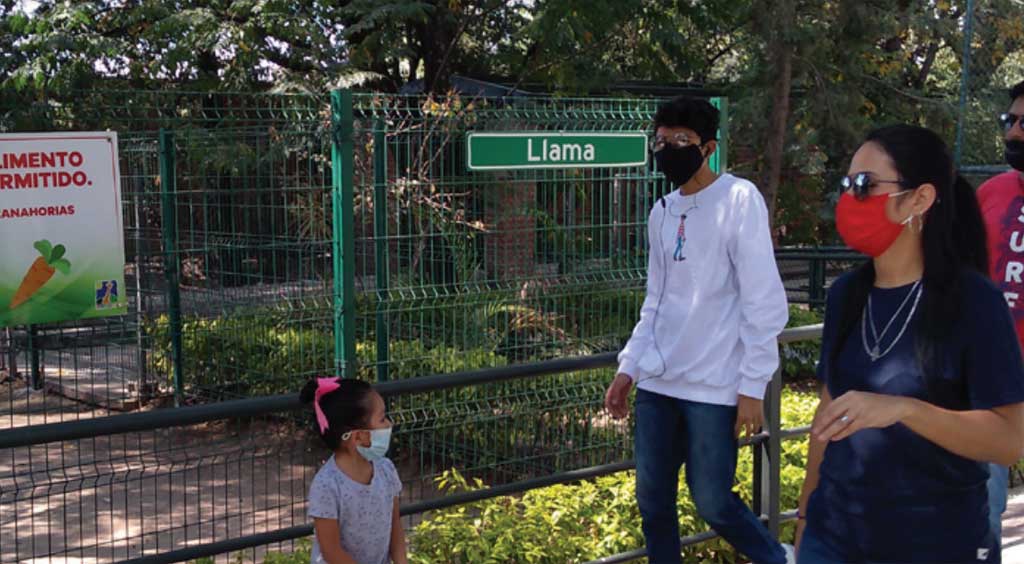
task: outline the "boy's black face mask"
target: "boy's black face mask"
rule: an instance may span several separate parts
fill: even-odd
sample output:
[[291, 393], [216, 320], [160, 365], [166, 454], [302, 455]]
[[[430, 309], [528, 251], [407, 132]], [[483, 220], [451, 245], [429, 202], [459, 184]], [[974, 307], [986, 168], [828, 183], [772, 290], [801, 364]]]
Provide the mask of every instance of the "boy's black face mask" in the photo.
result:
[[1024, 172], [1024, 141], [1014, 140], [1005, 142], [1005, 158], [1008, 165], [1019, 171]]
[[658, 169], [662, 172], [675, 188], [680, 187], [691, 179], [703, 165], [705, 158], [700, 145], [691, 145], [681, 148], [666, 146], [654, 154]]

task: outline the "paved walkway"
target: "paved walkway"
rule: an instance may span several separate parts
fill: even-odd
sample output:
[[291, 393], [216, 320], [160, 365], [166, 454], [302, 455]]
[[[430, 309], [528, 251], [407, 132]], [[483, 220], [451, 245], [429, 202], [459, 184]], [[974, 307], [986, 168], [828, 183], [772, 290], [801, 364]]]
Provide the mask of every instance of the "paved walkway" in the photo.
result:
[[1003, 544], [1002, 563], [1007, 564], [1024, 564], [1024, 487], [1019, 487], [1011, 491], [1007, 510], [1003, 519]]

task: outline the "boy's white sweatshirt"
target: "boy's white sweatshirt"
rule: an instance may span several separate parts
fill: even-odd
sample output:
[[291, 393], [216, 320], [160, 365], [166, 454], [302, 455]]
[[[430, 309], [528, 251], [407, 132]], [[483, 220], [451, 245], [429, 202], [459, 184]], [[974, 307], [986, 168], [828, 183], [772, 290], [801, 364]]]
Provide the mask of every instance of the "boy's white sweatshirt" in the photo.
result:
[[[654, 204], [649, 217], [648, 234], [650, 244], [647, 291], [638, 322], [629, 341], [619, 355], [619, 372], [629, 375], [640, 389], [686, 400], [723, 405], [736, 405], [738, 394], [761, 399], [779, 363], [777, 338], [789, 319], [786, 295], [775, 260], [766, 205], [754, 183], [725, 173], [713, 183], [693, 196], [683, 196], [677, 189]], [[674, 260], [681, 218], [685, 214], [685, 239], [680, 260]]]

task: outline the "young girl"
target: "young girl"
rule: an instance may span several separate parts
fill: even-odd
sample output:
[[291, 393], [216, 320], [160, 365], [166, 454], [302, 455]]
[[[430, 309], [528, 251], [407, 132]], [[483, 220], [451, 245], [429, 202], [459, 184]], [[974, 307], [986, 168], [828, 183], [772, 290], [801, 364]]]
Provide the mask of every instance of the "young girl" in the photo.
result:
[[402, 484], [393, 463], [384, 457], [390, 443], [391, 423], [385, 413], [385, 404], [381, 396], [366, 382], [351, 379], [319, 378], [308, 383], [301, 392], [302, 402], [313, 404], [315, 415], [315, 430], [334, 454], [317, 473], [312, 482], [309, 495], [309, 515], [314, 519], [315, 535], [311, 560], [315, 564], [407, 564], [404, 530], [400, 523], [399, 500]]
[[846, 244], [874, 259], [836, 282], [829, 291], [818, 376], [824, 385], [812, 428], [807, 473], [798, 511], [798, 563], [809, 564], [828, 562], [1000, 562], [1000, 550], [989, 528], [987, 496], [988, 461], [1010, 466], [1021, 456], [1024, 438], [1024, 364], [1004, 296], [988, 281], [985, 232], [973, 188], [955, 173], [949, 151], [936, 133], [915, 126], [892, 126], [871, 133], [852, 159], [836, 212], [837, 227]]

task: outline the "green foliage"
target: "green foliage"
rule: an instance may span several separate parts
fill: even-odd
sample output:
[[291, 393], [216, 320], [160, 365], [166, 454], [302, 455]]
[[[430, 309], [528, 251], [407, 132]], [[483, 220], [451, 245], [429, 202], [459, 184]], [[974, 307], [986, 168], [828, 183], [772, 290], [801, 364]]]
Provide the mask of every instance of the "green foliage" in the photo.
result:
[[267, 553], [264, 557], [263, 564], [308, 564], [311, 560], [312, 540], [307, 538], [297, 541], [294, 551], [285, 553], [271, 552]]
[[[434, 513], [417, 527], [411, 537], [413, 562], [424, 564], [441, 561], [455, 563], [561, 563], [582, 562], [641, 547], [643, 540], [635, 497], [635, 475], [627, 472], [570, 485], [559, 485], [531, 491], [521, 496], [492, 499]], [[808, 443], [804, 440], [786, 441], [783, 445], [781, 505], [786, 508], [795, 508], [803, 478]], [[812, 393], [786, 391], [783, 398], [783, 427], [796, 427], [810, 424], [818, 398]], [[686, 562], [735, 562], [737, 556], [724, 542], [716, 541], [692, 549], [686, 556]], [[679, 511], [682, 534], [693, 534], [706, 530], [707, 526], [699, 518], [685, 485], [681, 479]], [[486, 486], [478, 480], [468, 481], [455, 471], [448, 471], [439, 481], [439, 486], [449, 494], [479, 489]], [[749, 503], [752, 496], [752, 457], [743, 454], [737, 472], [737, 491]], [[783, 538], [792, 534], [788, 526]]]
[[[324, 332], [290, 323], [264, 314], [240, 315], [211, 318], [186, 318], [181, 325], [185, 386], [219, 391], [231, 395], [264, 395], [292, 391], [300, 385], [303, 379], [322, 372], [332, 365], [333, 343]], [[146, 332], [152, 343], [152, 350], [148, 357], [150, 371], [170, 377], [172, 370], [171, 340], [169, 317], [163, 315], [147, 326]]]
[[[788, 381], [813, 377], [820, 354], [820, 339], [783, 344], [780, 348], [780, 360], [783, 372]], [[792, 304], [789, 307], [789, 320], [787, 327], [801, 327], [823, 323], [823, 314], [817, 310], [803, 306]]]
[[[643, 289], [622, 290], [622, 283], [593, 283], [530, 288], [525, 291], [483, 291], [462, 295], [414, 298], [390, 301], [388, 319], [391, 338], [395, 340], [420, 341], [427, 347], [455, 346], [462, 350], [491, 351], [513, 361], [533, 361], [569, 355], [579, 355], [618, 350], [630, 335], [643, 298]], [[374, 319], [372, 294], [364, 294], [357, 303], [358, 316], [364, 319]], [[358, 339], [372, 341], [375, 331], [359, 333]], [[414, 286], [415, 282], [398, 281], [394, 286]], [[401, 356], [392, 351], [392, 358], [412, 358], [417, 355]]]
[[[181, 330], [186, 386], [217, 391], [232, 395], [265, 395], [295, 391], [307, 378], [333, 372], [334, 343], [331, 331], [289, 320], [267, 309], [210, 319], [185, 318]], [[438, 346], [430, 347], [419, 341], [391, 341], [390, 346], [391, 362], [390, 379], [400, 379], [503, 365], [507, 363], [505, 358], [488, 350], [478, 349], [461, 350], [453, 347]], [[169, 317], [163, 315], [147, 325], [146, 332], [152, 346], [148, 359], [150, 371], [169, 377], [173, 373]], [[357, 347], [357, 377], [375, 381], [376, 347], [375, 342], [358, 342]]]
[[[420, 340], [414, 341], [392, 341], [389, 345], [390, 358], [395, 360], [391, 363], [388, 374], [390, 379], [404, 379], [491, 367], [505, 366], [508, 362], [504, 357], [491, 351], [478, 348], [464, 350], [454, 347], [439, 346], [429, 347]], [[360, 342], [355, 345], [358, 364], [357, 377], [371, 381], [376, 380], [377, 351], [375, 342]]]

